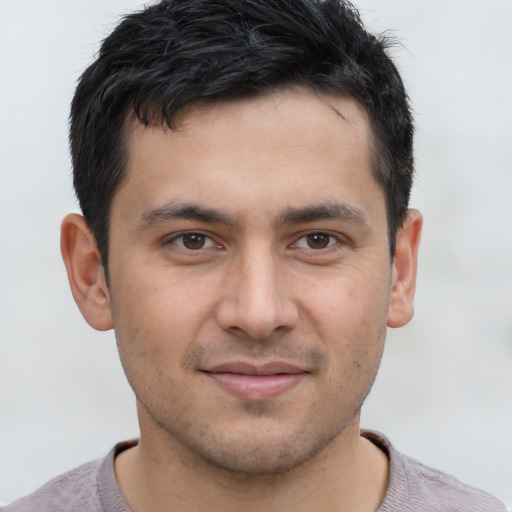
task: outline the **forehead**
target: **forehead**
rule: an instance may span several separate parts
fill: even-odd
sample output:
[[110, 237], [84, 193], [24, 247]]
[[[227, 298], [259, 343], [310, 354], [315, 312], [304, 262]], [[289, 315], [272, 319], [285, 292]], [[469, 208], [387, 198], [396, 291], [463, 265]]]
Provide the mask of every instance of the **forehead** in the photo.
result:
[[[291, 86], [287, 88], [278, 88], [264, 94], [223, 101], [198, 101], [181, 108], [172, 119], [173, 127], [169, 128], [163, 120], [158, 117], [158, 108], [156, 104], [154, 120], [147, 127], [133, 115], [129, 116], [124, 126], [128, 152], [132, 153], [137, 143], [147, 143], [142, 138], [148, 138], [148, 132], [161, 131], [191, 138], [196, 135], [204, 138], [209, 135], [214, 139], [217, 132], [223, 128], [230, 128], [237, 125], [241, 128], [237, 138], [246, 144], [257, 141], [255, 137], [242, 141], [244, 128], [250, 128], [254, 135], [275, 127], [276, 120], [283, 125], [288, 125], [298, 130], [306, 128], [311, 144], [327, 145], [332, 139], [341, 144], [349, 136], [357, 136], [365, 145], [370, 157], [374, 146], [374, 137], [368, 114], [355, 98], [332, 93], [320, 93], [298, 86]], [[296, 136], [297, 143], [302, 142], [293, 129], [289, 136]], [[276, 145], [282, 144], [283, 139], [275, 139]]]
[[355, 100], [338, 96], [313, 93], [297, 87], [254, 98], [204, 105], [189, 106], [180, 112], [174, 129], [157, 126], [146, 127], [134, 120], [128, 123], [126, 135], [128, 157], [127, 176], [115, 197], [113, 208], [119, 196], [128, 196], [133, 209], [146, 209], [178, 199], [188, 201], [193, 198], [206, 206], [241, 212], [250, 207], [277, 215], [285, 208], [299, 207], [303, 204], [341, 201], [351, 203], [362, 198], [364, 189], [372, 188], [368, 202], [374, 202], [376, 183], [372, 174], [373, 151], [373, 136], [366, 113]]

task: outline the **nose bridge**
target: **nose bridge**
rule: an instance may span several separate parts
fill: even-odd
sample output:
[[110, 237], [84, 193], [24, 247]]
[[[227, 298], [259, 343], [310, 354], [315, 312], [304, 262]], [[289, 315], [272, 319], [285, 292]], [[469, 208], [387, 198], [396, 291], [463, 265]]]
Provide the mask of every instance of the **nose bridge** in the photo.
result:
[[219, 310], [219, 321], [224, 329], [239, 330], [243, 331], [254, 339], [262, 339], [268, 337], [278, 328], [291, 328], [297, 320], [297, 315], [279, 257], [275, 254], [272, 248], [262, 243], [253, 243], [250, 249], [244, 251], [233, 261], [227, 277], [228, 281], [225, 296]]
[[238, 300], [247, 307], [247, 311], [259, 311], [268, 315], [272, 313], [276, 314], [281, 300], [279, 286], [279, 274], [275, 257], [270, 249], [263, 247], [251, 254], [247, 254], [242, 260], [242, 265], [241, 280]]

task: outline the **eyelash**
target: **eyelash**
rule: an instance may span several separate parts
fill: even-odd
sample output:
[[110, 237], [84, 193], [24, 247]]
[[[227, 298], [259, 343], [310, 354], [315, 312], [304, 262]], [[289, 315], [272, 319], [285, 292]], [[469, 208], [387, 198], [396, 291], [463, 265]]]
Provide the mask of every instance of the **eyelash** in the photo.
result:
[[[190, 252], [198, 252], [202, 250], [214, 248], [219, 248], [222, 246], [215, 242], [212, 237], [204, 233], [195, 231], [191, 231], [187, 232], [183, 232], [176, 235], [169, 239], [165, 244], [173, 244], [179, 249], [183, 251]], [[195, 249], [190, 248], [185, 246], [184, 241], [184, 237], [190, 237], [194, 236], [202, 238], [205, 244], [208, 244], [208, 247], [204, 247], [204, 245]]]
[[[196, 231], [181, 232], [169, 239], [166, 243], [175, 245], [179, 250], [191, 253], [214, 248], [223, 248], [212, 237], [204, 233]], [[322, 231], [313, 231], [305, 234], [300, 237], [288, 247], [290, 247], [308, 251], [309, 250], [315, 252], [325, 252], [331, 250], [341, 242], [340, 236], [335, 235], [331, 233]], [[201, 247], [194, 248], [186, 247], [184, 241], [184, 237], [192, 237], [196, 236], [204, 242]], [[314, 248], [309, 246], [312, 240], [307, 241], [308, 237], [316, 237], [327, 237], [327, 244], [323, 247]], [[300, 246], [300, 242], [304, 240], [307, 246]], [[207, 243], [207, 247], [203, 246]]]
[[[330, 250], [336, 246], [340, 243], [340, 237], [328, 232], [320, 231], [314, 231], [305, 234], [292, 244], [294, 246], [301, 249], [310, 250], [317, 252]], [[327, 237], [327, 245], [324, 247], [320, 247], [314, 248], [308, 245], [312, 242], [307, 238], [312, 237], [319, 237], [317, 236]], [[299, 243], [303, 240], [306, 240], [307, 247], [300, 247]]]

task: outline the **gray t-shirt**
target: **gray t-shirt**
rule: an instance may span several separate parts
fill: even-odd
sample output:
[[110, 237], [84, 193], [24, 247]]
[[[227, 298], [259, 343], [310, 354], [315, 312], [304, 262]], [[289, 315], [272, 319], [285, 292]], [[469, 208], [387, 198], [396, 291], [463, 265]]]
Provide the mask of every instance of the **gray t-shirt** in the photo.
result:
[[[506, 512], [506, 506], [495, 498], [484, 492], [462, 483], [453, 477], [426, 466], [415, 460], [405, 456], [396, 451], [385, 437], [378, 433], [364, 430], [362, 434], [387, 454], [390, 461], [390, 476], [389, 485], [384, 499], [377, 512]], [[114, 460], [117, 454], [130, 447], [135, 445], [136, 441], [117, 444], [104, 459], [83, 465], [52, 480], [29, 496], [20, 499], [1, 509], [2, 512], [131, 512], [121, 493], [116, 481], [114, 471]]]

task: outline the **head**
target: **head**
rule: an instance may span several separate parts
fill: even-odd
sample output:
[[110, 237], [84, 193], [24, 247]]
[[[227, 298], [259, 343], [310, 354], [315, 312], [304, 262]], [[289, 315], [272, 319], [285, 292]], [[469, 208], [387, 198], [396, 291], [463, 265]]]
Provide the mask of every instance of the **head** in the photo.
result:
[[348, 450], [358, 432], [358, 414], [378, 370], [387, 326], [399, 327], [411, 319], [421, 217], [407, 209], [412, 170], [410, 113], [398, 72], [385, 54], [385, 43], [366, 33], [351, 5], [336, 1], [191, 0], [166, 1], [126, 18], [104, 42], [98, 59], [81, 78], [72, 107], [71, 138], [76, 187], [85, 218], [70, 216], [63, 223], [62, 248], [74, 296], [87, 322], [99, 330], [114, 327], [122, 364], [138, 400], [141, 446], [161, 455], [163, 445], [179, 452], [181, 459], [249, 474], [285, 472], [317, 457], [329, 445]]
[[127, 121], [135, 117], [141, 124], [176, 128], [178, 114], [188, 105], [201, 104], [206, 105], [263, 95], [271, 91], [298, 85], [315, 93], [335, 94], [355, 99], [367, 114], [373, 133], [372, 155], [374, 176], [386, 198], [390, 254], [394, 254], [396, 233], [403, 221], [408, 205], [413, 173], [413, 125], [406, 94], [398, 71], [386, 52], [388, 41], [365, 32], [355, 7], [343, 0], [296, 0], [292, 1], [260, 0], [165, 0], [140, 12], [127, 16], [104, 42], [96, 60], [81, 76], [72, 105], [70, 136], [75, 188], [82, 211], [94, 235], [108, 279], [108, 255], [110, 208], [113, 197], [125, 177], [129, 150], [126, 135]]

